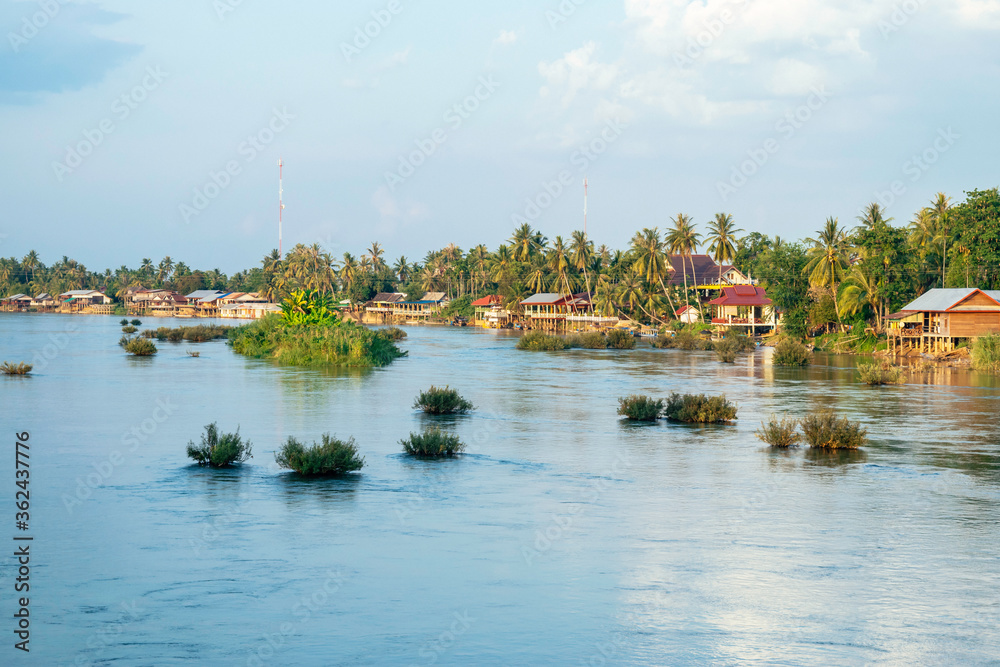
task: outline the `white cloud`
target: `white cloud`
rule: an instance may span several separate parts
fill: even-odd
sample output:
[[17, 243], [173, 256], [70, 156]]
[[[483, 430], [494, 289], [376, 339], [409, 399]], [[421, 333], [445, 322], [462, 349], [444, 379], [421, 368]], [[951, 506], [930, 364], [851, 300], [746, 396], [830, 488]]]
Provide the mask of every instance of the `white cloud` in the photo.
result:
[[597, 48], [596, 42], [589, 42], [582, 47], [567, 53], [561, 58], [551, 63], [541, 62], [538, 66], [539, 72], [546, 81], [546, 85], [541, 88], [540, 95], [547, 98], [553, 91], [561, 91], [560, 102], [563, 107], [568, 107], [574, 100], [578, 92], [585, 90], [606, 91], [614, 82], [618, 73], [618, 66], [598, 63], [593, 58]]
[[983, 29], [1000, 29], [1000, 0], [953, 0], [952, 11], [959, 23], [965, 27]]
[[517, 42], [519, 37], [516, 31], [512, 30], [501, 30], [500, 35], [492, 42], [496, 45], [508, 45]]

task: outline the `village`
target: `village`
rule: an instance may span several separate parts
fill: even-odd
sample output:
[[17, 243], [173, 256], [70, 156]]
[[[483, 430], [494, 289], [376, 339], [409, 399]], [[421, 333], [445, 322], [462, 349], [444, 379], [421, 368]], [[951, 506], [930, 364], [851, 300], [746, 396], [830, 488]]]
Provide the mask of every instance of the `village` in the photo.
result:
[[[557, 334], [624, 329], [637, 336], [656, 336], [670, 331], [663, 322], [641, 323], [617, 309], [615, 315], [595, 307], [592, 293], [539, 292], [512, 302], [497, 294], [475, 295], [467, 312], [456, 314], [449, 307], [455, 300], [444, 291], [427, 291], [420, 299], [412, 300], [404, 292], [380, 292], [362, 303], [345, 299], [334, 304], [344, 318], [369, 325], [405, 325], [430, 324], [479, 327], [489, 329], [539, 330]], [[124, 291], [119, 301], [98, 290], [72, 290], [53, 296], [45, 292], [34, 296], [18, 293], [0, 299], [0, 312], [23, 312], [253, 320], [281, 311], [281, 305], [269, 301], [259, 293], [202, 289], [183, 295], [170, 289], [150, 289], [135, 285]], [[731, 265], [719, 264], [707, 254], [673, 258], [666, 286], [674, 288], [689, 285], [698, 305], [685, 304], [675, 310], [673, 322], [682, 325], [699, 325], [716, 336], [724, 336], [726, 331], [735, 331], [756, 338], [777, 334], [784, 316], [757, 281]], [[971, 288], [933, 288], [885, 318], [886, 352], [892, 356], [947, 356], [960, 347], [962, 341], [1000, 332], [1000, 291]]]

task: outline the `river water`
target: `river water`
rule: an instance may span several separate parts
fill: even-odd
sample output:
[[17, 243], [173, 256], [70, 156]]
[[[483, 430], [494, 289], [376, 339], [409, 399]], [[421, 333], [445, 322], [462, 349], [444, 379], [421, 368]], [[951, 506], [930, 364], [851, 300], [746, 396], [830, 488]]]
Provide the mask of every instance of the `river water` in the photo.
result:
[[[120, 351], [118, 318], [5, 314], [0, 317], [0, 360], [37, 360], [32, 378], [0, 377], [3, 432], [8, 453], [0, 457], [7, 536], [31, 535], [30, 654], [13, 649], [15, 559], [3, 558], [0, 665], [403, 665], [1000, 664], [1000, 380], [952, 369], [901, 386], [873, 388], [856, 383], [853, 358], [819, 357], [808, 369], [773, 368], [764, 350], [724, 366], [710, 353], [668, 350], [519, 352], [511, 334], [463, 328], [410, 327], [403, 346], [410, 354], [382, 370], [333, 372], [285, 368], [235, 355], [224, 342], [163, 344], [155, 358], [131, 359]], [[771, 451], [753, 436], [761, 418], [829, 407], [868, 425], [872, 445], [851, 456]], [[455, 386], [479, 409], [448, 424], [469, 444], [467, 455], [448, 461], [417, 461], [402, 456], [399, 440], [430, 422], [410, 408], [414, 395], [431, 384]], [[732, 426], [630, 425], [616, 417], [617, 397], [636, 392], [663, 396], [672, 391], [723, 393], [740, 405], [739, 422]], [[302, 480], [277, 468], [272, 453], [287, 436], [316, 441], [324, 431], [356, 438], [367, 466], [350, 480]], [[253, 441], [254, 458], [237, 471], [209, 471], [188, 465], [184, 447], [212, 421]], [[31, 530], [14, 530], [14, 433], [30, 432]], [[150, 320], [156, 326], [192, 323]]]

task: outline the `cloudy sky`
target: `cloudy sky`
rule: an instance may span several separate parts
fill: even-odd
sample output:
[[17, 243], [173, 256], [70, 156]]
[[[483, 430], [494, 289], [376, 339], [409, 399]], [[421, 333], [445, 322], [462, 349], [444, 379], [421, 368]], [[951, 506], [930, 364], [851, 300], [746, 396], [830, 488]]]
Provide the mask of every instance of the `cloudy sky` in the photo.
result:
[[719, 211], [731, 213], [743, 229], [796, 238], [810, 235], [830, 215], [852, 224], [861, 206], [879, 198], [900, 223], [941, 189], [959, 200], [966, 190], [1000, 185], [996, 160], [1000, 7], [999, 0], [506, 0], [502, 2], [271, 0], [0, 1], [0, 110], [4, 212], [0, 220], [0, 254], [21, 256], [34, 247], [48, 264], [67, 254], [96, 269], [170, 255], [193, 266], [231, 271], [257, 264], [277, 243], [277, 159], [285, 160], [285, 246], [316, 242], [338, 255], [379, 241], [393, 258], [405, 253], [411, 260], [453, 241], [464, 249], [481, 242], [494, 249], [524, 219], [551, 238], [582, 227], [583, 177], [590, 179], [589, 233], [594, 242], [622, 248], [637, 228], [664, 225], [680, 211], [703, 223]]

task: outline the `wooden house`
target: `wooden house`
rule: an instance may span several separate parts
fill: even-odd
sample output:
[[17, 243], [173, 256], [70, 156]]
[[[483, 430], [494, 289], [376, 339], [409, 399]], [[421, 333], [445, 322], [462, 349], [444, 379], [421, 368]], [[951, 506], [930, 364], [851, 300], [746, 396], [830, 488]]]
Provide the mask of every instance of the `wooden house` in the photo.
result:
[[99, 314], [109, 314], [113, 312], [112, 299], [103, 293], [95, 290], [73, 290], [59, 294], [60, 310], [64, 312], [85, 312]]
[[54, 309], [56, 305], [56, 301], [52, 296], [45, 292], [44, 292], [32, 298], [31, 307], [36, 309], [41, 312], [50, 311]]
[[753, 285], [735, 285], [723, 287], [721, 296], [706, 303], [713, 308], [712, 324], [721, 329], [735, 329], [753, 335], [761, 331], [773, 329], [778, 323], [778, 317], [771, 300], [766, 295], [764, 288]]
[[523, 312], [525, 323], [529, 328], [538, 328], [548, 330], [566, 329], [571, 318], [575, 318], [571, 321], [583, 324], [583, 319], [592, 317], [592, 309], [590, 299], [586, 293], [575, 294], [537, 293], [520, 302]]
[[2, 310], [6, 312], [24, 312], [29, 310], [32, 300], [30, 296], [19, 292], [18, 294], [12, 295], [0, 300], [0, 304], [2, 304]]
[[394, 319], [401, 321], [414, 320], [426, 320], [438, 315], [450, 301], [445, 292], [427, 292], [419, 301], [401, 301], [393, 303], [391, 308]]
[[383, 293], [377, 294], [363, 305], [364, 311], [365, 321], [373, 323], [385, 323], [391, 321], [393, 316], [395, 304], [406, 301], [406, 294], [402, 293]]
[[930, 290], [905, 306], [898, 312], [887, 316], [887, 329], [890, 353], [896, 354], [949, 352], [955, 349], [960, 339], [968, 339], [1000, 332], [1000, 290], [988, 291], [975, 288], [939, 288]]
[[690, 256], [674, 255], [668, 256], [673, 270], [666, 284], [676, 287], [683, 287], [686, 279], [688, 287], [697, 290], [702, 297], [708, 297], [727, 286], [756, 284], [753, 280], [731, 265], [720, 265], [710, 256], [706, 254], [695, 254]]

